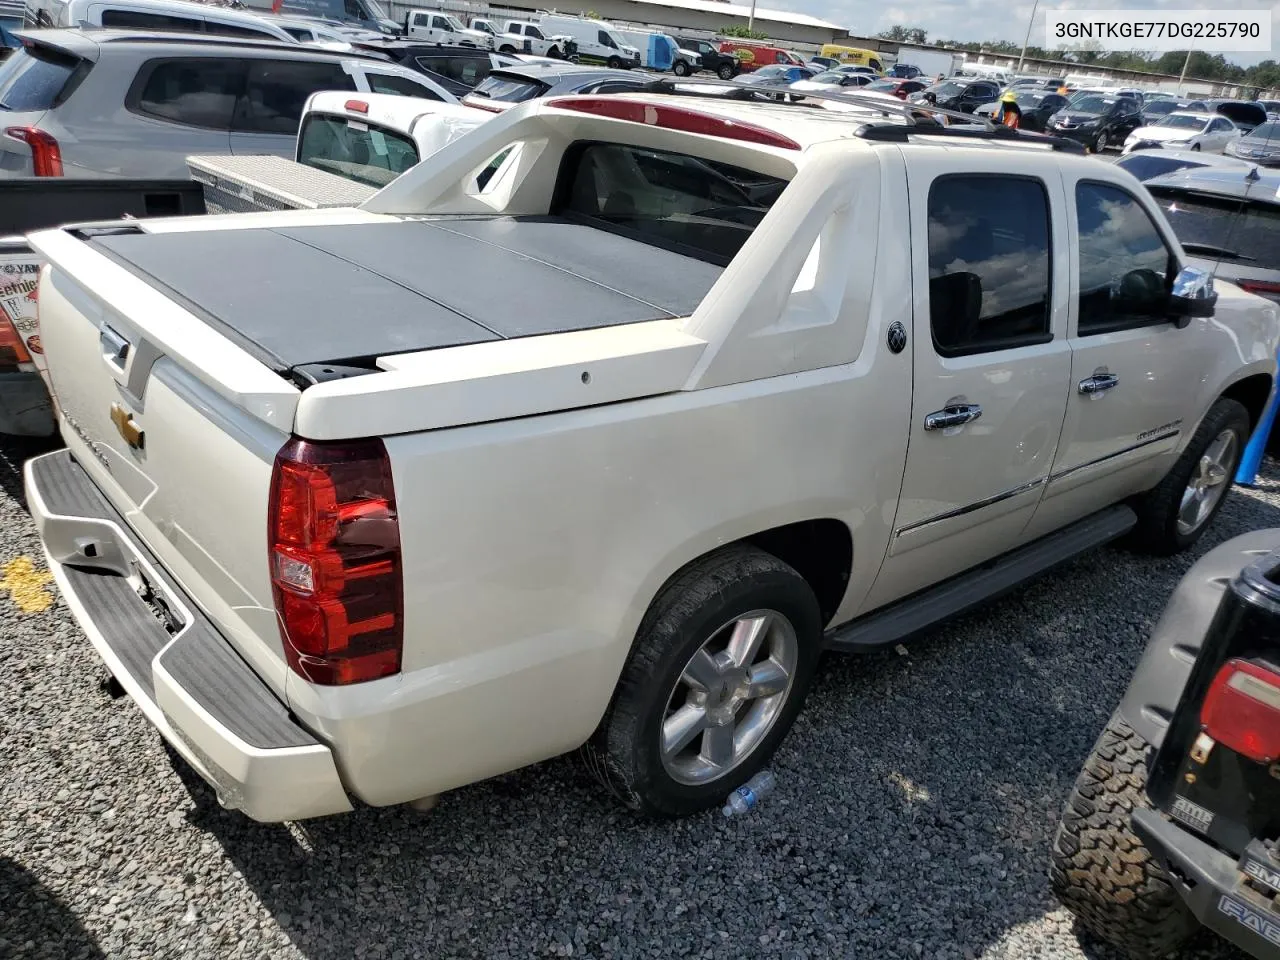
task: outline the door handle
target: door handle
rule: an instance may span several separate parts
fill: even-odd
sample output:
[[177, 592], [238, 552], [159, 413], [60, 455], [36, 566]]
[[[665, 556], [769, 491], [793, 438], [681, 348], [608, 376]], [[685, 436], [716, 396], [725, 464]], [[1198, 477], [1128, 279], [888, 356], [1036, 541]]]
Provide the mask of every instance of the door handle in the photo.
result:
[[122, 372], [130, 350], [131, 345], [128, 339], [104, 323], [100, 330], [100, 346], [104, 360], [115, 369]]
[[1113, 374], [1096, 374], [1088, 378], [1081, 380], [1078, 385], [1078, 392], [1083, 395], [1097, 395], [1118, 386], [1118, 376]]
[[924, 429], [928, 431], [942, 430], [963, 425], [978, 420], [982, 414], [982, 407], [977, 404], [956, 404], [947, 406], [942, 410], [927, 414], [924, 420]]

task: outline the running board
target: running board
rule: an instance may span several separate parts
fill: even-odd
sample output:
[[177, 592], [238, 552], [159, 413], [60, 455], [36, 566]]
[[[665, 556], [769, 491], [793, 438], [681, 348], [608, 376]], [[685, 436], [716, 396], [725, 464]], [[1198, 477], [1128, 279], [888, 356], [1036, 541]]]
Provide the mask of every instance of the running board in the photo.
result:
[[969, 611], [1011, 590], [1057, 565], [1122, 536], [1136, 525], [1136, 515], [1127, 505], [1116, 505], [1063, 529], [1003, 555], [987, 563], [828, 632], [826, 639], [828, 648], [847, 652], [864, 651], [896, 643], [912, 635]]

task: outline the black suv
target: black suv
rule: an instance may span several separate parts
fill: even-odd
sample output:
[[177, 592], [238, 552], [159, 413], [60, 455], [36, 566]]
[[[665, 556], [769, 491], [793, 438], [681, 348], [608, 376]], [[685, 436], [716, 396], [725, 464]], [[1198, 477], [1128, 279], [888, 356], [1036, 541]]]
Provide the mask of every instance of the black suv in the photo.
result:
[[1051, 118], [1046, 132], [1077, 141], [1095, 152], [1101, 152], [1111, 145], [1122, 145], [1128, 135], [1142, 124], [1141, 106], [1137, 100], [1127, 97], [1116, 97], [1099, 94], [1089, 94], [1074, 98], [1060, 111]]
[[1000, 88], [995, 82], [984, 80], [970, 80], [962, 78], [952, 78], [932, 85], [908, 98], [914, 102], [929, 102], [940, 108], [969, 113], [973, 113], [977, 107], [995, 100], [999, 96]]
[[[1091, 932], [1137, 956], [1161, 957], [1181, 947], [1202, 924], [1258, 958], [1280, 958], [1280, 677], [1280, 529], [1253, 531], [1218, 546], [1194, 565], [1178, 585], [1154, 631], [1125, 696], [1094, 747], [1067, 802], [1054, 844], [1050, 878], [1055, 893]], [[1247, 425], [1247, 413], [1240, 407], [1237, 418]]]
[[673, 72], [680, 76], [684, 76], [702, 69], [712, 71], [722, 80], [732, 79], [739, 71], [741, 63], [736, 57], [723, 53], [710, 41], [688, 37], [674, 37], [680, 50], [698, 54], [699, 64], [690, 64], [678, 55], [673, 66]]
[[484, 80], [492, 69], [520, 64], [518, 57], [470, 47], [447, 46], [413, 41], [386, 39], [353, 42], [353, 46], [362, 52], [378, 53], [395, 63], [423, 73], [457, 96], [463, 96]]

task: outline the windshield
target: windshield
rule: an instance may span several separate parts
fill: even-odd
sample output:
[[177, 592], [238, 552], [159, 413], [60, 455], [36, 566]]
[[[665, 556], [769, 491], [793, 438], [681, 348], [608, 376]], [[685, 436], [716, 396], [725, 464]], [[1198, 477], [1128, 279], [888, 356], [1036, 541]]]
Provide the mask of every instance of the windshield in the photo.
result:
[[450, 30], [452, 31], [459, 32], [466, 29], [462, 23], [456, 17], [445, 15], [444, 18], [447, 23]]
[[365, 122], [313, 114], [304, 121], [299, 137], [297, 159], [299, 163], [375, 187], [383, 187], [419, 161], [417, 148], [411, 139], [393, 131], [376, 128]]
[[1087, 96], [1078, 100], [1074, 101], [1070, 104], [1073, 110], [1090, 113], [1102, 113], [1117, 102], [1114, 98], [1106, 98], [1098, 96]]
[[[1178, 103], [1173, 100], [1158, 100], [1144, 105], [1143, 110], [1144, 114], [1151, 115], [1162, 115], [1170, 113], [1177, 109], [1180, 109]], [[1184, 105], [1181, 109], [1185, 109]]]
[[[897, 91], [899, 87], [898, 81], [877, 81], [867, 85], [865, 90], [879, 92], [887, 92], [891, 93]], [[833, 73], [824, 73], [813, 79], [824, 82], [836, 82], [835, 80], [829, 81], [822, 80], [825, 77], [839, 77], [841, 74]]]
[[755, 77], [763, 79], [770, 79], [782, 77], [786, 74], [787, 68], [780, 65], [771, 65], [760, 68], [753, 73]]
[[1202, 130], [1208, 122], [1208, 117], [1199, 117], [1175, 114], [1164, 117], [1153, 126], [1164, 128], [1170, 128], [1194, 130]]
[[952, 81], [947, 81], [928, 87], [925, 92], [932, 93], [939, 97], [951, 97], [957, 95], [963, 91], [965, 87], [964, 84]]
[[374, 19], [388, 20], [389, 18], [384, 8], [375, 0], [361, 0], [371, 17]]
[[[825, 71], [811, 78], [816, 83], [834, 84], [837, 85], [842, 84], [846, 79], [848, 75], [833, 71]], [[891, 90], [894, 89], [894, 84], [881, 83], [879, 84], [871, 84], [868, 89], [878, 88]]]
[[1267, 122], [1256, 127], [1247, 135], [1251, 139], [1274, 140], [1280, 140], [1280, 123], [1274, 122]]
[[[1280, 228], [1280, 204], [1251, 201], [1240, 215], [1241, 202], [1237, 199], [1188, 193], [1175, 189], [1155, 187], [1150, 190], [1164, 211], [1166, 217], [1182, 244], [1200, 244], [1221, 248], [1234, 254], [1220, 258], [1267, 269], [1280, 269], [1280, 245], [1275, 239]], [[1201, 257], [1219, 259], [1218, 255]]]

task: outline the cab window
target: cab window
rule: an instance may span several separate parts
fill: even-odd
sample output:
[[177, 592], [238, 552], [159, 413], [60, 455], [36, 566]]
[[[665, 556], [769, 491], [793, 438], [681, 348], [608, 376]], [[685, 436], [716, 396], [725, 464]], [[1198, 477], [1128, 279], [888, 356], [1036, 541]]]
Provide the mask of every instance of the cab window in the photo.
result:
[[931, 185], [928, 202], [929, 292], [932, 337], [937, 352], [944, 356], [959, 356], [1044, 343], [1052, 339], [1050, 323], [1051, 277], [1049, 197], [1042, 183], [1032, 178], [972, 175], [942, 176]]
[[1167, 321], [1166, 300], [1176, 269], [1176, 260], [1145, 209], [1130, 193], [1114, 185], [1083, 181], [1077, 184], [1075, 194], [1080, 256], [1077, 335], [1086, 336]]

